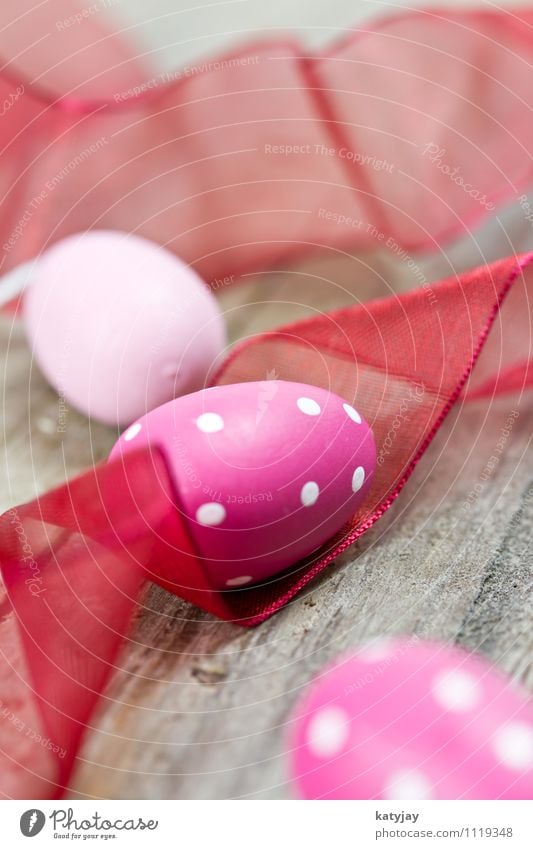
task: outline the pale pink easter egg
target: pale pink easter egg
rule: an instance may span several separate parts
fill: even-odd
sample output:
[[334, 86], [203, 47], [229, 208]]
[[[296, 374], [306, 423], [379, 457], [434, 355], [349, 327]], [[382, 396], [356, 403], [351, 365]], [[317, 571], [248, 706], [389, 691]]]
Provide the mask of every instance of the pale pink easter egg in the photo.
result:
[[91, 231], [65, 238], [47, 250], [34, 266], [30, 284], [24, 297], [24, 315], [27, 334], [38, 365], [66, 403], [103, 422], [124, 425], [174, 397], [194, 391], [203, 386], [209, 369], [226, 344], [224, 324], [215, 298], [209, 288], [194, 271], [166, 249], [141, 237], [114, 231]]
[[132, 424], [113, 449], [112, 457], [147, 444], [159, 447], [167, 458], [177, 491], [178, 502], [214, 588], [235, 588], [261, 581], [282, 570], [314, 551], [336, 533], [353, 515], [370, 488], [375, 467], [375, 446], [371, 431], [357, 411], [335, 394], [314, 386], [276, 380], [213, 387], [170, 402]]
[[533, 792], [533, 713], [527, 697], [503, 674], [482, 657], [452, 646], [420, 642], [413, 638], [376, 641], [345, 656], [319, 674], [295, 706], [287, 749], [296, 795], [309, 799], [530, 799]]

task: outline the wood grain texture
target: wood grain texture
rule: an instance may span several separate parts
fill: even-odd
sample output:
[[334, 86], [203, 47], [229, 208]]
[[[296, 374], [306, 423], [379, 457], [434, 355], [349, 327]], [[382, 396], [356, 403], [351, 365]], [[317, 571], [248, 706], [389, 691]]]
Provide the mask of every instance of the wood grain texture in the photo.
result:
[[[288, 798], [291, 793], [282, 752], [292, 707], [300, 691], [321, 666], [339, 652], [375, 635], [405, 633], [459, 643], [482, 652], [532, 689], [532, 564], [533, 476], [530, 447], [532, 399], [507, 397], [492, 403], [468, 403], [451, 415], [399, 498], [383, 519], [311, 586], [274, 618], [251, 632], [216, 620], [154, 586], [149, 586], [118, 670], [84, 745], [71, 790], [72, 797], [153, 798]], [[70, 409], [64, 434], [57, 431], [59, 400], [33, 367], [20, 326], [3, 317], [0, 324], [2, 360], [5, 456], [1, 509], [28, 498], [105, 457], [116, 437], [112, 429], [90, 423]], [[285, 274], [272, 274], [238, 284], [220, 294], [233, 339], [313, 312], [388, 292], [389, 267], [380, 259], [343, 259], [342, 263], [317, 260]], [[495, 470], [485, 481], [482, 474], [511, 410], [520, 410]], [[412, 283], [396, 269], [400, 289]]]

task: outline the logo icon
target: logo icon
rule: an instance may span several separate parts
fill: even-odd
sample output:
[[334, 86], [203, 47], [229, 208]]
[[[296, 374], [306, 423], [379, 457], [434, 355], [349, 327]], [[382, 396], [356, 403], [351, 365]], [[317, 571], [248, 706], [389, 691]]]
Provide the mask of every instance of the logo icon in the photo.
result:
[[41, 810], [35, 809], [30, 809], [23, 813], [20, 819], [20, 829], [23, 835], [27, 837], [33, 837], [40, 833], [45, 824], [46, 819], [45, 815]]

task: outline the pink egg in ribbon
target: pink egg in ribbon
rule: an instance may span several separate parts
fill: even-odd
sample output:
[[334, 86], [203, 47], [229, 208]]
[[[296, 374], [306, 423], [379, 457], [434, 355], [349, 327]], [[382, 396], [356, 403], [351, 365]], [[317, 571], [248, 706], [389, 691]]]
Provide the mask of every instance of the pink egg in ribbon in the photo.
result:
[[214, 588], [240, 588], [265, 579], [312, 553], [345, 525], [367, 494], [371, 484], [377, 458], [372, 432], [357, 411], [337, 395], [312, 385], [274, 380], [213, 387], [181, 398], [162, 406], [132, 424], [113, 448], [111, 459], [147, 444], [161, 449], [169, 465], [176, 490], [176, 499]]
[[163, 247], [135, 235], [113, 231], [91, 231], [65, 238], [46, 251], [34, 265], [24, 300], [24, 317], [27, 334], [37, 363], [50, 382], [69, 404], [86, 414], [107, 423], [125, 425], [171, 398], [197, 390], [204, 385], [208, 371], [225, 346], [225, 326], [214, 295], [196, 272]]
[[291, 776], [297, 795], [308, 799], [530, 799], [533, 792], [533, 714], [530, 702], [503, 673], [479, 656], [455, 647], [421, 642], [414, 638], [376, 641], [339, 660], [315, 679], [295, 708], [288, 747]]

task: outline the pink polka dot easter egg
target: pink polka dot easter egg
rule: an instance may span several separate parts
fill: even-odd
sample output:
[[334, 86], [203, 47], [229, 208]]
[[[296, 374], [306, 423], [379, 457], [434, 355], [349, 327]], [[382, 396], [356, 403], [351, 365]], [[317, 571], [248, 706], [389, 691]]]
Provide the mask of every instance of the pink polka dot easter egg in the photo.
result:
[[341, 659], [318, 677], [295, 707], [288, 746], [291, 776], [297, 795], [307, 799], [367, 799], [390, 800], [453, 799], [530, 799], [533, 792], [533, 712], [527, 698], [498, 670], [481, 657], [454, 647], [408, 639], [375, 642]]
[[183, 397], [156, 409], [130, 426], [114, 447], [111, 457], [147, 444], [159, 447], [167, 458], [176, 488], [178, 501], [213, 587], [221, 589], [242, 587], [263, 580], [293, 564], [322, 545], [350, 519], [370, 488], [377, 457], [372, 432], [357, 411], [335, 394], [309, 385], [273, 380], [215, 387]]
[[51, 247], [35, 264], [24, 300], [24, 317], [27, 334], [37, 363], [49, 381], [68, 404], [105, 423], [126, 425], [140, 416], [176, 396], [194, 391], [204, 385], [208, 370], [225, 346], [225, 328], [216, 300], [209, 288], [193, 270], [164, 248], [138, 236], [112, 231], [92, 231], [66, 238]]

